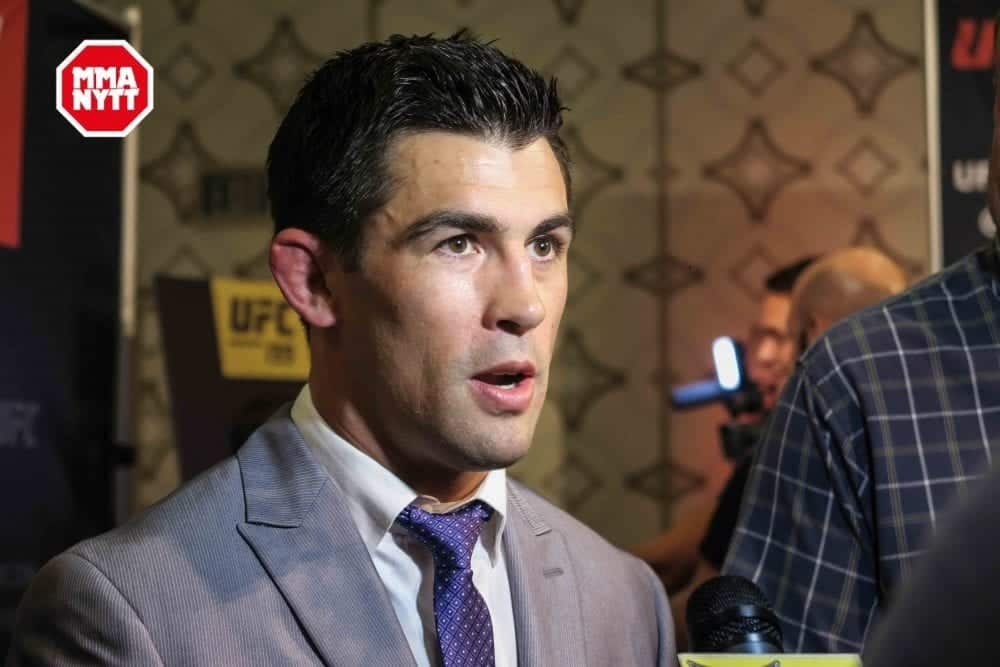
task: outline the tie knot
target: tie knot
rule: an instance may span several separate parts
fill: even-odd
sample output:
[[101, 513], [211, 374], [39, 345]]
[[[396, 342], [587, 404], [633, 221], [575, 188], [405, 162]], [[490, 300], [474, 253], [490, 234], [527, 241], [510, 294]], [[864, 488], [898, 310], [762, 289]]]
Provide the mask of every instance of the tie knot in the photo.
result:
[[459, 569], [470, 569], [472, 553], [484, 523], [491, 517], [493, 510], [482, 501], [476, 500], [452, 512], [441, 514], [430, 513], [413, 504], [408, 505], [397, 517], [397, 522], [412, 533], [431, 551], [436, 568]]

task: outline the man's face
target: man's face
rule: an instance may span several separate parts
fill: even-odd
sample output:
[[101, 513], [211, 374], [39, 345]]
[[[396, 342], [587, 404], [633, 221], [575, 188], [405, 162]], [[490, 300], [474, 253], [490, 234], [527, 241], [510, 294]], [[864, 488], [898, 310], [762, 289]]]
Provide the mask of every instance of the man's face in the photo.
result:
[[409, 466], [465, 471], [493, 469], [510, 465], [527, 452], [546, 393], [551, 358], [567, 294], [567, 250], [572, 237], [565, 185], [560, 167], [546, 140], [540, 139], [518, 150], [449, 132], [425, 132], [398, 138], [389, 154], [389, 171], [395, 181], [392, 197], [366, 226], [360, 271], [344, 274], [348, 286], [340, 298], [337, 337], [343, 349], [349, 382], [357, 388], [359, 408], [381, 445]]
[[793, 367], [795, 355], [795, 347], [788, 334], [787, 323], [791, 302], [790, 296], [768, 292], [761, 305], [757, 320], [751, 327], [747, 348], [748, 373], [750, 377], [758, 386], [762, 392], [765, 410], [773, 409], [778, 396]]

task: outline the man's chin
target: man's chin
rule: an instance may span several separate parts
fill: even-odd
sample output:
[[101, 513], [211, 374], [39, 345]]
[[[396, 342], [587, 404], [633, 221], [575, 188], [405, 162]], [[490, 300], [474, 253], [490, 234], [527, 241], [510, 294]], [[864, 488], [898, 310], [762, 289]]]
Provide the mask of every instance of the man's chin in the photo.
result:
[[522, 459], [529, 452], [531, 441], [530, 436], [521, 433], [504, 435], [503, 429], [497, 429], [476, 434], [455, 448], [461, 450], [461, 456], [467, 469], [472, 470], [491, 470], [507, 468]]

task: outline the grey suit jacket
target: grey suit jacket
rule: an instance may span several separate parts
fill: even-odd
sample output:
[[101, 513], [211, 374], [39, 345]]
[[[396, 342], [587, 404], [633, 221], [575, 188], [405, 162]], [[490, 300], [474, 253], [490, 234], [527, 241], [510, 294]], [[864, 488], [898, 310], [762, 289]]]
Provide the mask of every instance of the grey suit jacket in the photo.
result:
[[[397, 666], [415, 663], [390, 601], [345, 504], [342, 491], [313, 457], [285, 409], [256, 432], [235, 456], [219, 464], [121, 528], [79, 544], [49, 562], [36, 577], [19, 607], [8, 664], [236, 665], [307, 664]], [[672, 619], [662, 585], [647, 566], [608, 544], [592, 531], [520, 485], [510, 483], [504, 550], [508, 564], [520, 666], [666, 665], [675, 663]]]

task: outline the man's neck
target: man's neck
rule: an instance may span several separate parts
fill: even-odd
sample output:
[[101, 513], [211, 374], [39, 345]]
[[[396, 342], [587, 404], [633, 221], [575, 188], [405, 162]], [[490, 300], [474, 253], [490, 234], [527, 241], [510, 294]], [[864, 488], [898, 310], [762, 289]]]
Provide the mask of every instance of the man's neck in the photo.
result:
[[316, 411], [329, 427], [348, 443], [381, 465], [405, 483], [418, 494], [432, 497], [443, 503], [459, 501], [473, 495], [486, 478], [488, 471], [471, 471], [455, 470], [427, 460], [417, 461], [405, 456], [398, 447], [385, 446], [382, 441], [369, 427], [357, 408], [347, 401], [337, 400], [326, 391], [321, 382], [315, 382], [311, 377], [309, 386]]
[[420, 495], [432, 497], [443, 503], [449, 503], [464, 500], [475, 494], [486, 478], [488, 472], [476, 471], [474, 472], [465, 472], [446, 477], [439, 474], [429, 476], [425, 479], [416, 478], [411, 480], [400, 477]]

